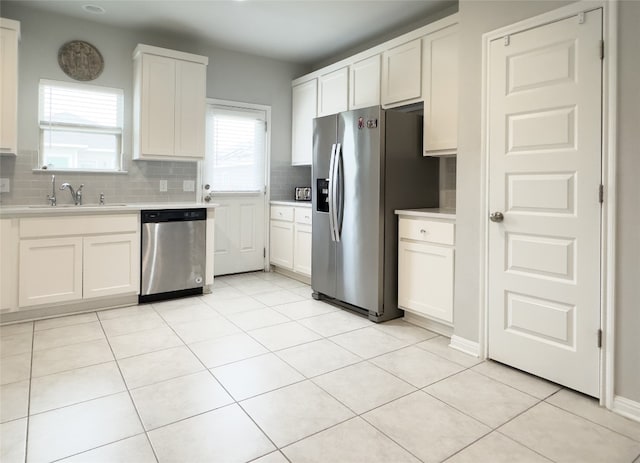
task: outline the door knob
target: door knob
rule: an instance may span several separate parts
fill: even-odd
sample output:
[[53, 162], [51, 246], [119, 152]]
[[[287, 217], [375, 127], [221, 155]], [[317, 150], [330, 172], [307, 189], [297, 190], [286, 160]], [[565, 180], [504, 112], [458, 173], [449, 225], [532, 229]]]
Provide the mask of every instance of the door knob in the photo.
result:
[[501, 222], [504, 220], [504, 216], [503, 213], [499, 212], [493, 212], [495, 213], [491, 213], [489, 217], [492, 222]]

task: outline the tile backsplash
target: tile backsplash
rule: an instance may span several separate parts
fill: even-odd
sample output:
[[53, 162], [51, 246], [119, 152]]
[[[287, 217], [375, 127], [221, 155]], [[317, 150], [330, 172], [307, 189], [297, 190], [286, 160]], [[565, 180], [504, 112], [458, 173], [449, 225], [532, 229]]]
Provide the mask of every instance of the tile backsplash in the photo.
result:
[[456, 156], [451, 157], [444, 157], [440, 158], [440, 207], [448, 209], [456, 209]]

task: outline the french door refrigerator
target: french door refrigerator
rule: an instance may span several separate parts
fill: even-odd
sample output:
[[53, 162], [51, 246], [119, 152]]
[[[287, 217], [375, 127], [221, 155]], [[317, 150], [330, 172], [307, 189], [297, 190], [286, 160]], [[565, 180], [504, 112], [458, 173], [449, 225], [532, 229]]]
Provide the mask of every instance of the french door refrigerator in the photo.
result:
[[422, 156], [422, 117], [413, 113], [381, 109], [377, 106], [314, 119], [312, 179], [314, 188], [312, 203], [312, 286], [314, 299], [325, 299], [364, 314], [374, 321], [379, 322], [402, 316], [403, 312], [397, 306], [397, 221], [394, 211], [398, 209], [437, 207], [439, 199], [439, 159]]

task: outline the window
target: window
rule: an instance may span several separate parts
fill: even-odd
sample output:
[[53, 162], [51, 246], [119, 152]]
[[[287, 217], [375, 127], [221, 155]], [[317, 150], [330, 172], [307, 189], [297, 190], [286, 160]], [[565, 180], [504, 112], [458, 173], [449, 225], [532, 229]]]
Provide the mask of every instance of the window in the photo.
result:
[[50, 169], [117, 171], [121, 170], [122, 138], [123, 91], [120, 89], [101, 87], [93, 85], [41, 80], [39, 87], [40, 164]]
[[264, 190], [265, 182], [266, 124], [266, 112], [263, 110], [214, 104], [209, 104], [207, 111], [207, 152], [205, 168], [212, 192], [260, 192]]

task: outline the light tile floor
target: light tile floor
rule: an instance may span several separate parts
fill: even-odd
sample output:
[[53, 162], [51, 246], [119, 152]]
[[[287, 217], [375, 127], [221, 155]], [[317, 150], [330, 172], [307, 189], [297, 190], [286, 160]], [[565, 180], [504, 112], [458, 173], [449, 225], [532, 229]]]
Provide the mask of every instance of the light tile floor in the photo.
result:
[[399, 320], [379, 324], [311, 298], [309, 286], [270, 272], [216, 278], [213, 294], [209, 295], [0, 327], [0, 459], [1, 463], [50, 461], [123, 463], [170, 462], [249, 462], [268, 463], [299, 462], [362, 463], [441, 462], [640, 462], [640, 425], [600, 408], [594, 400], [494, 362], [482, 362], [448, 347], [448, 339]]

